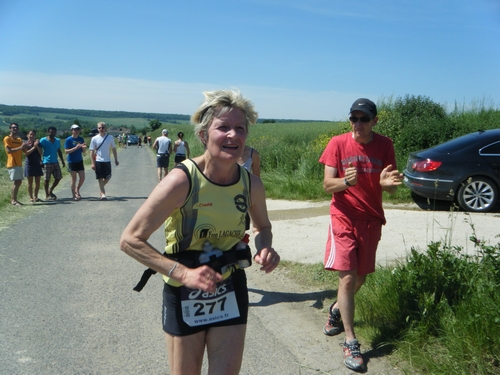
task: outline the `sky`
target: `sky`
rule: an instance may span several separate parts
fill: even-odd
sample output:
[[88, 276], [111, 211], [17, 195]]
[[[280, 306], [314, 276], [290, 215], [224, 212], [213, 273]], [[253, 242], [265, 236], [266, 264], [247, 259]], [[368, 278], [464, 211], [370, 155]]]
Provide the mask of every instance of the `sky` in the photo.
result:
[[203, 100], [202, 92], [223, 89], [237, 89], [253, 102], [261, 119], [346, 120], [351, 105], [358, 97], [367, 97], [379, 103], [410, 95], [426, 97], [449, 108], [482, 106], [500, 108], [500, 0], [145, 0], [0, 0], [0, 104], [83, 109], [184, 114], [191, 115]]

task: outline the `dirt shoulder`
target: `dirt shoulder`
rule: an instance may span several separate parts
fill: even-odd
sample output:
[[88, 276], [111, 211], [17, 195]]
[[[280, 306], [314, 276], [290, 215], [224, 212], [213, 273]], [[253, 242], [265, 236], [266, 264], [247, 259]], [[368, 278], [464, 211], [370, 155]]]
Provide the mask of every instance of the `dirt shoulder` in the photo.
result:
[[[254, 265], [247, 270], [251, 314], [258, 323], [264, 326], [272, 336], [278, 338], [281, 344], [291, 352], [297, 360], [298, 374], [354, 374], [351, 370], [347, 369], [343, 364], [340, 344], [345, 340], [343, 334], [333, 337], [325, 336], [322, 331], [329, 302], [335, 296], [336, 290], [319, 291], [307, 288], [294, 282], [288, 277], [286, 268], [279, 268], [272, 273], [267, 275], [262, 273], [258, 266]], [[389, 353], [385, 353], [381, 350], [372, 350], [367, 342], [360, 339], [362, 352], [368, 367], [367, 374], [388, 375], [401, 374], [400, 370], [390, 364], [391, 360]], [[249, 321], [249, 330], [253, 329]]]
[[[458, 246], [471, 253], [475, 251], [474, 246], [470, 239], [474, 235], [490, 244], [497, 244], [500, 240], [498, 236], [500, 232], [500, 213], [475, 213], [421, 210], [416, 204], [403, 204], [399, 205], [386, 205], [384, 209], [387, 223], [383, 228], [383, 232], [377, 253], [377, 263], [382, 265], [399, 260], [404, 260], [408, 252], [413, 248], [425, 250], [430, 242], [441, 242], [451, 246]], [[267, 200], [269, 216], [273, 226], [273, 244], [283, 259], [297, 262], [310, 263], [322, 262], [329, 223], [329, 202], [313, 202], [274, 200]]]

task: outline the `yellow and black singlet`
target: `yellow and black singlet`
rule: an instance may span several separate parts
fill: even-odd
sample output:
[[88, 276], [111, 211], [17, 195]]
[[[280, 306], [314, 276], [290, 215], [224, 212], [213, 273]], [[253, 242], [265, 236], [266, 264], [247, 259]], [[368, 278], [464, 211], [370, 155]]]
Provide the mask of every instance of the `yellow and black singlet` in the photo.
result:
[[[176, 167], [182, 169], [188, 177], [190, 184], [188, 196], [182, 206], [174, 210], [165, 222], [165, 234], [166, 242], [165, 251], [167, 255], [174, 255], [184, 251], [202, 251], [204, 245], [207, 241], [215, 248], [225, 251], [230, 249], [245, 236], [245, 216], [251, 204], [250, 197], [250, 177], [249, 172], [239, 165], [240, 177], [233, 185], [220, 185], [213, 182], [206, 177], [193, 160], [189, 159], [184, 161]], [[164, 276], [165, 281], [172, 285], [178, 285], [174, 281]]]

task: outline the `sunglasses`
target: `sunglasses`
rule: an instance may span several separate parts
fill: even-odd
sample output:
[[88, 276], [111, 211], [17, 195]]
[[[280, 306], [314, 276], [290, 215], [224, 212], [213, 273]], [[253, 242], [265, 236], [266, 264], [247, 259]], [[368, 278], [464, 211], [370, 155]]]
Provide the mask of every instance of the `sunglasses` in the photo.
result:
[[362, 123], [367, 123], [371, 121], [371, 118], [369, 116], [365, 116], [359, 117], [352, 116], [348, 119], [353, 123], [357, 123], [359, 119]]
[[105, 127], [100, 127], [97, 129], [105, 129]]

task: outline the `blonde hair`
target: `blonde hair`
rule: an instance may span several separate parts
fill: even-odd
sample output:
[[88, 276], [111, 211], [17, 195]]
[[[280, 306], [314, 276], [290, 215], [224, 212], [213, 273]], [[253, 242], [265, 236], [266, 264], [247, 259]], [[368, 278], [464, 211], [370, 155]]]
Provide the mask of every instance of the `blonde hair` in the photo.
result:
[[246, 120], [246, 131], [248, 132], [249, 125], [255, 124], [258, 118], [258, 114], [255, 110], [251, 101], [243, 97], [239, 91], [227, 90], [219, 90], [217, 91], [209, 91], [203, 92], [205, 99], [191, 117], [191, 122], [194, 126], [194, 132], [197, 137], [201, 139], [201, 133], [203, 133], [206, 141], [208, 129], [214, 118], [229, 112], [234, 108], [238, 108], [244, 112]]

